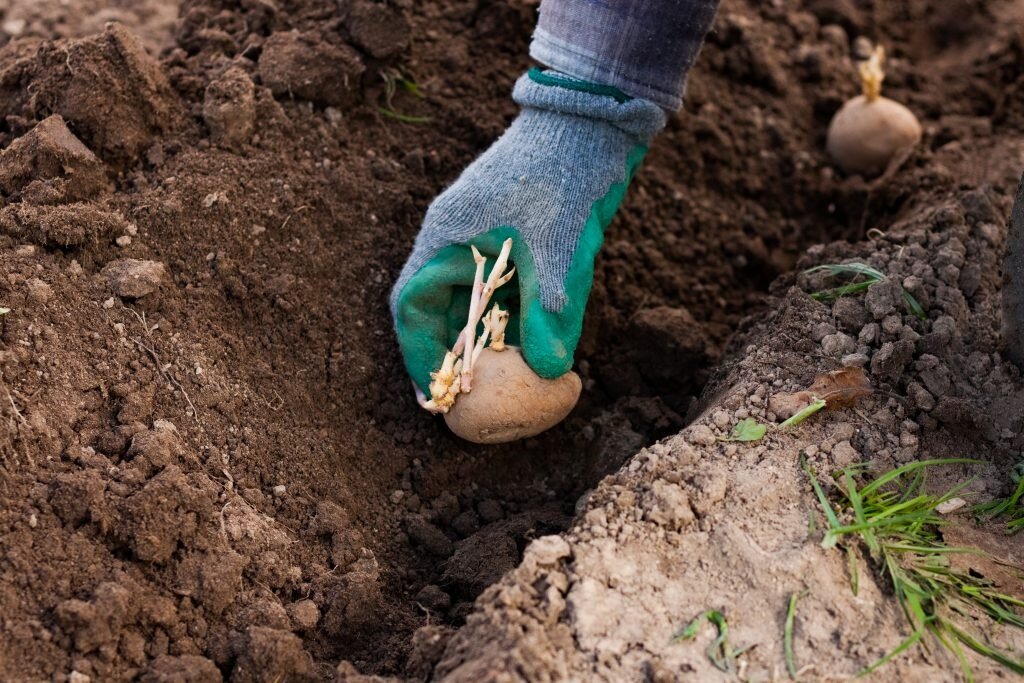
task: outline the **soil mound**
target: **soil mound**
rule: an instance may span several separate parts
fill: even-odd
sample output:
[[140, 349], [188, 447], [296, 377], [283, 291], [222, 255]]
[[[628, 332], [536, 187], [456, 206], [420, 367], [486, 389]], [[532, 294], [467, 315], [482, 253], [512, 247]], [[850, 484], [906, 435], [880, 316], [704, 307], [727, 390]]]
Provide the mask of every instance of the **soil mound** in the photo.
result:
[[[532, 644], [565, 653], [565, 673], [602, 647], [605, 624], [628, 624], [642, 612], [584, 614], [572, 629], [563, 603], [582, 604], [617, 581], [582, 561], [580, 525], [605, 529], [599, 507], [612, 500], [656, 533], [689, 534], [717, 514], [733, 469], [638, 471], [653, 450], [621, 469], [637, 451], [677, 432], [704, 409], [696, 400], [723, 358], [729, 387], [759, 371], [743, 351], [767, 336], [802, 356], [863, 363], [886, 391], [909, 398], [913, 407], [890, 407], [891, 431], [841, 439], [860, 452], [900, 461], [956, 432], [1015, 445], [1020, 425], [996, 420], [988, 399], [1018, 382], [996, 355], [994, 261], [1022, 147], [1020, 11], [1003, 2], [919, 2], [854, 9], [848, 2], [757, 3], [727, 0], [691, 81], [686, 113], [669, 123], [605, 241], [577, 361], [584, 397], [563, 426], [520, 444], [482, 448], [461, 442], [416, 406], [392, 336], [386, 298], [431, 199], [501, 132], [515, 113], [510, 86], [524, 69], [536, 2], [183, 0], [172, 36], [152, 33], [168, 2], [149, 0], [119, 17], [144, 21], [145, 44], [119, 22], [87, 34], [57, 4], [7, 1], [0, 50], [0, 302], [0, 424], [0, 669], [15, 680], [359, 680], [360, 673], [424, 678], [459, 672], [476, 680], [492, 675], [481, 653], [507, 652], [526, 678], [561, 677], [548, 659], [520, 657]], [[860, 33], [893, 45], [887, 92], [914, 108], [926, 126], [925, 142], [894, 175], [873, 183], [837, 175], [822, 152], [826, 121], [856, 89], [848, 45]], [[803, 298], [785, 306], [765, 292], [793, 268], [852, 255], [870, 260], [922, 299], [930, 322], [909, 320], [890, 292], [826, 308]], [[548, 602], [528, 617], [536, 632], [495, 613], [537, 604], [522, 582], [573, 557], [578, 569], [529, 588]], [[650, 553], [634, 555], [639, 586], [660, 580], [661, 548], [699, 559], [708, 548], [649, 545]], [[813, 376], [810, 362], [761, 382], [775, 389]], [[820, 285], [789, 275], [772, 292]], [[806, 518], [779, 521], [805, 530]]]

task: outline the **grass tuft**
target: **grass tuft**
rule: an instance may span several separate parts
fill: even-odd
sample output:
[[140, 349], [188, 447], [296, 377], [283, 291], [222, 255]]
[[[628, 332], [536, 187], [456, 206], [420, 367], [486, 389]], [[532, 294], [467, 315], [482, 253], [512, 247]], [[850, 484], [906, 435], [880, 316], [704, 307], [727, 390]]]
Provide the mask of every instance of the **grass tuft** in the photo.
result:
[[[817, 266], [804, 271], [807, 274], [818, 272], [825, 272], [828, 277], [849, 276], [866, 278], [862, 281], [850, 283], [833, 288], [812, 293], [811, 297], [817, 301], [830, 302], [843, 297], [863, 292], [886, 277], [884, 273], [863, 263], [854, 262], [846, 264], [829, 264]], [[928, 318], [923, 308], [913, 295], [905, 289], [901, 287], [904, 300], [911, 313], [923, 321]]]
[[394, 96], [399, 89], [409, 93], [417, 99], [425, 99], [426, 95], [420, 87], [413, 79], [405, 77], [397, 69], [385, 69], [381, 74], [385, 84], [385, 105], [377, 107], [378, 112], [387, 117], [404, 123], [417, 124], [425, 124], [433, 122], [430, 116], [420, 116], [405, 114], [397, 111], [393, 103]]
[[1019, 674], [1024, 674], [1024, 663], [967, 631], [962, 622], [984, 615], [994, 622], [1024, 628], [1024, 620], [1017, 611], [1024, 603], [1018, 598], [1001, 593], [992, 581], [951, 568], [948, 555], [956, 553], [982, 553], [978, 550], [949, 546], [943, 540], [939, 531], [945, 521], [936, 511], [937, 506], [953, 497], [965, 484], [955, 487], [939, 497], [924, 492], [925, 471], [932, 466], [980, 462], [968, 459], [941, 459], [915, 462], [890, 471], [865, 484], [858, 483], [865, 470], [864, 465], [847, 468], [834, 475], [837, 506], [832, 504], [805, 460], [802, 464], [829, 523], [822, 542], [823, 547], [845, 546], [848, 552], [855, 544], [866, 548], [870, 558], [890, 582], [912, 633], [893, 650], [863, 670], [861, 676], [875, 671], [930, 635], [957, 658], [967, 680], [973, 682], [973, 675], [964, 655], [963, 646], [993, 660]]
[[706, 653], [709, 659], [714, 666], [723, 672], [732, 673], [736, 672], [735, 659], [742, 654], [750, 649], [753, 645], [733, 649], [728, 640], [729, 629], [726, 618], [720, 611], [711, 609], [702, 612], [671, 638], [673, 643], [695, 638], [704, 622], [710, 622], [717, 628], [717, 636], [707, 648]]
[[976, 514], [993, 519], [1004, 515], [1007, 519], [1006, 530], [1008, 534], [1018, 533], [1024, 526], [1024, 481], [1024, 461], [1016, 465], [1011, 473], [1011, 479], [1016, 485], [1014, 492], [1008, 498], [998, 499], [979, 505], [974, 508]]

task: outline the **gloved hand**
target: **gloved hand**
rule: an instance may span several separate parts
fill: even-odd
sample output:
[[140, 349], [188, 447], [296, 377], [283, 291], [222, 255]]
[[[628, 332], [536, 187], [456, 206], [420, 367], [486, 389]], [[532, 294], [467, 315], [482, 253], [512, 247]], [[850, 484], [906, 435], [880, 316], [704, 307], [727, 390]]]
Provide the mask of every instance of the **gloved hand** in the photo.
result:
[[407, 369], [417, 387], [427, 394], [431, 376], [465, 325], [475, 266], [469, 245], [473, 243], [492, 264], [506, 237], [514, 240], [511, 258], [517, 276], [494, 295], [511, 314], [507, 342], [520, 345], [526, 361], [540, 377], [557, 378], [571, 368], [592, 283], [595, 255], [652, 137], [665, 125], [666, 114], [650, 101], [629, 98], [616, 89], [576, 80], [561, 74], [533, 69], [517, 81], [512, 97], [523, 109], [508, 130], [430, 206], [412, 252], [391, 294], [391, 308]]

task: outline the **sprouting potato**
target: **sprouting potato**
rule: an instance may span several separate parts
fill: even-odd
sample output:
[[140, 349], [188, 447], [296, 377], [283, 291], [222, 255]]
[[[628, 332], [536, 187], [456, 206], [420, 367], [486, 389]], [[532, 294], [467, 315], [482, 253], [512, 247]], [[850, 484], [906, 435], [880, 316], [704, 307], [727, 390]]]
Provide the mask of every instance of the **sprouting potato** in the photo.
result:
[[[485, 313], [493, 293], [512, 278], [515, 268], [507, 269], [513, 241], [506, 238], [488, 278], [484, 280], [485, 260], [475, 246], [471, 247], [476, 265], [467, 321], [455, 344], [445, 355], [440, 367], [432, 373], [428, 396], [420, 395], [421, 406], [432, 413], [444, 414], [447, 425], [455, 434], [468, 441], [485, 444], [503, 443], [533, 436], [553, 427], [567, 417], [579, 399], [583, 383], [572, 370], [557, 379], [543, 379], [529, 367], [519, 348], [505, 344], [505, 331], [510, 315], [496, 304]], [[481, 324], [484, 331], [477, 337], [476, 330]]]
[[461, 393], [453, 406], [445, 415], [445, 421], [453, 433], [468, 441], [485, 444], [503, 443], [534, 436], [556, 425], [568, 415], [576, 404], [581, 393], [582, 383], [578, 375], [571, 371], [556, 379], [546, 379], [537, 375], [528, 365], [517, 347], [507, 346], [500, 352], [487, 348], [482, 351], [475, 366], [472, 393]]
[[899, 153], [916, 145], [921, 137], [921, 126], [912, 112], [901, 104], [885, 97], [869, 100], [862, 95], [850, 100], [837, 112], [829, 128], [827, 150], [846, 172], [868, 175], [876, 175], [884, 171], [892, 159]]
[[859, 68], [863, 86], [863, 93], [845, 103], [833, 117], [827, 133], [827, 150], [845, 172], [871, 176], [882, 173], [896, 156], [910, 149], [920, 141], [922, 133], [921, 125], [914, 114], [903, 105], [881, 95], [881, 86], [884, 76], [881, 64], [884, 57], [884, 49], [879, 45], [867, 61], [861, 63]]

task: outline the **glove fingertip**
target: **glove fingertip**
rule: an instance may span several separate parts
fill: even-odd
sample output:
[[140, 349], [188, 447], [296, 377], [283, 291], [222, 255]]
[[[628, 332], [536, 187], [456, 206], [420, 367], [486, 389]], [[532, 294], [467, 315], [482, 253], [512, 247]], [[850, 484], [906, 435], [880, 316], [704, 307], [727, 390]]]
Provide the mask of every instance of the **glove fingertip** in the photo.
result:
[[541, 377], [548, 379], [554, 379], [562, 376], [572, 368], [573, 362], [573, 350], [569, 350], [559, 339], [551, 337], [532, 335], [524, 338], [521, 348], [524, 358], [533, 371]]

